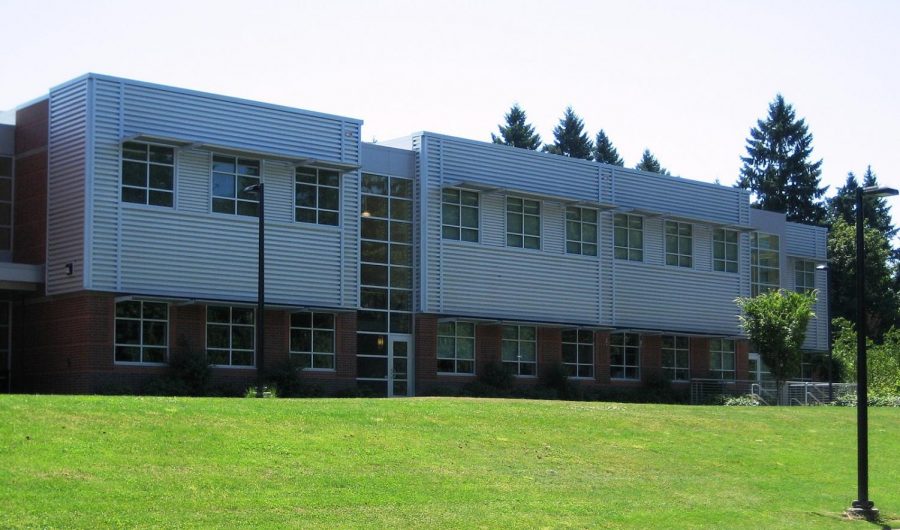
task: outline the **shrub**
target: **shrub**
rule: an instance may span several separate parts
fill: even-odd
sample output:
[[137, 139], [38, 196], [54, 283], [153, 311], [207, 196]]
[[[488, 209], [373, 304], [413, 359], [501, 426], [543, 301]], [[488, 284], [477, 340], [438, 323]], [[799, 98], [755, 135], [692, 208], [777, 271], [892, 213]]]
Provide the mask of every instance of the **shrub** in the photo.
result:
[[278, 397], [317, 397], [323, 395], [321, 388], [317, 385], [313, 385], [309, 384], [303, 380], [303, 372], [297, 362], [289, 359], [275, 364], [266, 370], [265, 380], [267, 384], [275, 387], [278, 391]]
[[758, 406], [761, 404], [757, 396], [750, 394], [744, 394], [746, 395], [732, 396], [723, 396], [723, 406]]
[[509, 389], [513, 386], [514, 380], [513, 375], [503, 363], [499, 361], [494, 361], [485, 365], [478, 377], [479, 381], [489, 386], [499, 389]]
[[[273, 398], [280, 397], [277, 387], [272, 385], [268, 385], [263, 387], [262, 392], [262, 398]], [[246, 389], [244, 396], [246, 398], [257, 398], [257, 386], [251, 386]]]
[[[900, 407], [900, 395], [888, 394], [882, 394], [878, 395], [872, 395], [868, 396], [868, 405], [876, 407]], [[857, 393], [852, 391], [843, 393], [837, 396], [831, 405], [835, 406], [852, 407], [856, 407], [858, 403]]]
[[199, 396], [207, 393], [211, 370], [205, 351], [194, 347], [189, 340], [182, 336], [179, 340], [176, 349], [171, 353], [169, 361], [169, 373], [167, 377], [173, 380], [170, 385], [173, 389], [182, 388], [186, 393], [180, 395], [190, 395]]

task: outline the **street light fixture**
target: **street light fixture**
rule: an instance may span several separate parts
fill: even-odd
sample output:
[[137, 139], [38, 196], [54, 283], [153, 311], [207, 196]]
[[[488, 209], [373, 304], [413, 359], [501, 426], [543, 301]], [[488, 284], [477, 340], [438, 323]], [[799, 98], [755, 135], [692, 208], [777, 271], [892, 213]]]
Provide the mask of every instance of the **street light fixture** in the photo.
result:
[[817, 265], [815, 269], [826, 272], [826, 308], [827, 330], [828, 356], [828, 398], [830, 404], [834, 401], [833, 391], [833, 346], [832, 339], [831, 306], [831, 270], [828, 263]]
[[864, 197], [884, 197], [898, 195], [898, 190], [881, 186], [857, 187], [856, 196], [856, 261], [857, 283], [857, 391], [858, 495], [848, 510], [850, 514], [872, 520], [878, 518], [878, 511], [868, 496], [868, 425], [867, 402], [866, 320], [864, 295], [865, 281], [864, 213], [863, 209]]
[[264, 327], [265, 283], [265, 241], [264, 198], [263, 183], [260, 182], [246, 187], [242, 190], [246, 193], [257, 193], [259, 205], [258, 214], [258, 292], [256, 316], [256, 350], [257, 380], [256, 397], [263, 398], [264, 342], [265, 335]]

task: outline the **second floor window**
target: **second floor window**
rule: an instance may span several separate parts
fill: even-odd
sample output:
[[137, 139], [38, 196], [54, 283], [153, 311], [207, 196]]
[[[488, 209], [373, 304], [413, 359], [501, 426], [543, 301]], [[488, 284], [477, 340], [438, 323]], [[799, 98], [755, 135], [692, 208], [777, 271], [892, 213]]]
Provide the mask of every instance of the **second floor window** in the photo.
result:
[[479, 242], [479, 196], [477, 192], [466, 190], [447, 188], [442, 191], [442, 238], [447, 239], [474, 242]]
[[762, 293], [780, 288], [780, 266], [779, 237], [775, 235], [753, 232], [751, 236], [751, 296], [756, 296]]
[[643, 218], [639, 216], [624, 214], [614, 214], [614, 257], [617, 259], [633, 261], [643, 261]]
[[541, 243], [541, 232], [540, 201], [507, 196], [507, 246], [531, 249], [540, 249]]
[[340, 176], [337, 171], [303, 167], [298, 167], [295, 171], [295, 220], [299, 222], [313, 223], [335, 226], [339, 224], [340, 194]]
[[258, 217], [259, 204], [257, 192], [243, 191], [249, 186], [260, 183], [260, 161], [230, 156], [214, 155], [212, 170], [212, 211], [218, 213], [232, 214]]
[[805, 260], [797, 260], [795, 263], [794, 273], [795, 271], [795, 290], [800, 293], [809, 293], [815, 289], [815, 276], [816, 266], [813, 261]]
[[665, 237], [666, 265], [692, 268], [692, 225], [688, 223], [677, 222], [673, 221], [665, 221]]
[[135, 142], [125, 142], [122, 147], [122, 170], [121, 193], [122, 201], [133, 203], [168, 207], [172, 207], [174, 203], [174, 165], [175, 161], [174, 148], [167, 146], [154, 145]]
[[574, 207], [567, 207], [566, 212], [566, 252], [572, 254], [579, 254], [591, 256], [597, 256], [597, 230], [598, 222], [597, 210], [588, 208]]
[[738, 273], [738, 234], [735, 230], [721, 229], [713, 229], [713, 269], [717, 271], [733, 273]]

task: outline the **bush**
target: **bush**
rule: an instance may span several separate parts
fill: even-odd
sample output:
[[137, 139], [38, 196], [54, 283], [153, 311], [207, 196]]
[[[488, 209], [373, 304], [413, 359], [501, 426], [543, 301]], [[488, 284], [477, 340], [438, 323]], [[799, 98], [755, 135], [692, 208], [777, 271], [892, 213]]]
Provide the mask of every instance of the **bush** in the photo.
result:
[[303, 372], [299, 365], [294, 361], [289, 359], [275, 364], [266, 370], [265, 380], [267, 384], [277, 388], [277, 393], [278, 397], [317, 397], [323, 395], [321, 388], [317, 385], [311, 385], [303, 380]]
[[761, 404], [757, 396], [750, 394], [734, 396], [723, 396], [722, 404], [725, 406], [759, 406]]
[[499, 389], [509, 389], [513, 386], [514, 380], [514, 376], [502, 362], [498, 361], [494, 361], [486, 364], [478, 377], [479, 381], [489, 386]]
[[194, 347], [186, 338], [181, 337], [176, 348], [169, 357], [169, 373], [166, 377], [173, 381], [167, 383], [173, 390], [178, 389], [182, 390], [186, 393], [174, 395], [186, 395], [201, 396], [207, 393], [211, 370], [205, 351]]
[[[280, 397], [277, 387], [270, 385], [263, 387], [262, 392], [262, 398], [273, 398]], [[252, 386], [247, 388], [244, 394], [244, 398], [257, 398], [257, 386]]]
[[[868, 396], [868, 405], [875, 407], [900, 407], [900, 395], [890, 394], [877, 394]], [[857, 392], [846, 392], [837, 396], [831, 405], [835, 406], [852, 407], [856, 407], [858, 403]]]

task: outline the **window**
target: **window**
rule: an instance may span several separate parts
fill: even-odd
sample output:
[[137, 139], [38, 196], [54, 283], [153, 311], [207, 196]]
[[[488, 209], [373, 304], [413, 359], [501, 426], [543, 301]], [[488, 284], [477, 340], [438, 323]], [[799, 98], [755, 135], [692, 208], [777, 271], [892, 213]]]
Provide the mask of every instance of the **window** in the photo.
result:
[[738, 273], [738, 233], [733, 230], [719, 228], [713, 230], [713, 269], [717, 271], [733, 273]]
[[692, 225], [688, 223], [677, 222], [673, 221], [665, 221], [665, 228], [666, 264], [671, 266], [688, 267], [692, 267]]
[[597, 210], [588, 208], [574, 207], [567, 207], [566, 212], [566, 252], [572, 254], [579, 254], [591, 256], [597, 256], [597, 233], [598, 217]]
[[816, 266], [813, 261], [805, 260], [797, 260], [795, 263], [794, 273], [795, 271], [795, 290], [799, 293], [809, 293], [815, 289], [815, 278]]
[[624, 214], [614, 214], [614, 255], [616, 259], [635, 261], [643, 261], [643, 218], [639, 216]]
[[504, 326], [502, 333], [502, 344], [501, 351], [503, 364], [515, 375], [524, 376], [533, 376], [537, 375], [536, 366], [536, 328], [531, 326]]
[[475, 324], [467, 322], [440, 322], [438, 326], [437, 371], [441, 373], [466, 374], [475, 374], [474, 362], [475, 352]]
[[12, 225], [13, 205], [13, 169], [11, 157], [0, 157], [0, 251], [11, 251], [12, 235], [11, 229]]
[[329, 313], [312, 313], [305, 312], [291, 314], [290, 327], [290, 358], [296, 360], [301, 368], [312, 369], [333, 370], [335, 366], [335, 322], [334, 315]]
[[689, 338], [684, 336], [662, 336], [662, 367], [664, 376], [671, 381], [688, 381], [690, 378], [690, 366]]
[[124, 202], [168, 207], [172, 207], [174, 203], [174, 167], [175, 155], [172, 147], [132, 142], [125, 142], [122, 147], [122, 177], [121, 197]]
[[448, 188], [442, 191], [442, 235], [444, 239], [478, 242], [479, 238], [479, 197], [478, 192]]
[[632, 333], [615, 333], [610, 336], [610, 376], [613, 379], [628, 380], [636, 380], [640, 379], [640, 335]]
[[735, 380], [735, 344], [734, 340], [726, 339], [710, 339], [710, 353], [711, 357], [710, 366], [710, 375], [712, 379]]
[[507, 197], [507, 246], [531, 249], [540, 249], [541, 222], [540, 215], [540, 202], [535, 200]]
[[115, 362], [152, 363], [166, 363], [168, 349], [168, 307], [166, 303], [139, 301], [125, 301], [116, 303], [115, 312]]
[[562, 330], [562, 354], [563, 362], [567, 369], [569, 377], [580, 378], [594, 378], [594, 335], [592, 331], [588, 330], [572, 330]]
[[260, 184], [260, 162], [231, 156], [213, 155], [212, 212], [232, 214], [257, 217], [259, 202], [257, 193], [244, 191], [248, 186]]
[[780, 281], [779, 236], [755, 232], [751, 233], [751, 297], [768, 291], [780, 289]]
[[223, 306], [207, 306], [207, 356], [210, 364], [228, 366], [254, 366], [255, 339], [255, 327], [254, 310], [250, 308]]
[[297, 167], [295, 171], [295, 220], [299, 222], [314, 223], [335, 226], [339, 224], [340, 198], [340, 175], [337, 171], [303, 167]]

